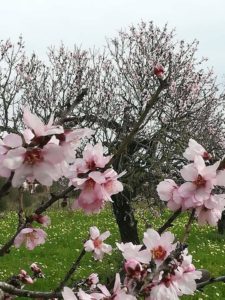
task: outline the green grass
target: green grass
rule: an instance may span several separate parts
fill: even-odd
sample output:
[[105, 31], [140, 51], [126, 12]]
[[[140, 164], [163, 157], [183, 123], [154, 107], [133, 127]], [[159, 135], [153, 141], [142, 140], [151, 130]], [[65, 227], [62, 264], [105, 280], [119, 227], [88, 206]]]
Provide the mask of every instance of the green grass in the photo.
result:
[[[48, 239], [45, 244], [30, 251], [22, 247], [18, 249], [12, 247], [10, 254], [0, 258], [0, 280], [5, 280], [13, 274], [17, 274], [21, 268], [29, 271], [29, 265], [33, 262], [38, 262], [42, 267], [45, 274], [45, 279], [39, 279], [31, 288], [37, 290], [47, 291], [55, 288], [78, 255], [82, 247], [82, 243], [88, 236], [89, 227], [95, 225], [102, 231], [110, 230], [111, 236], [107, 239], [107, 243], [111, 244], [115, 250], [111, 256], [106, 255], [102, 262], [95, 262], [92, 258], [90, 253], [87, 253], [83, 259], [73, 279], [78, 280], [86, 277], [93, 272], [97, 272], [103, 281], [108, 277], [115, 273], [119, 266], [121, 255], [116, 249], [115, 242], [119, 240], [119, 236], [116, 223], [109, 208], [96, 215], [84, 215], [80, 212], [60, 211], [54, 211], [48, 212], [53, 224], [46, 231], [48, 234]], [[225, 275], [225, 237], [221, 237], [216, 233], [216, 229], [208, 226], [200, 227], [196, 224], [193, 224], [192, 231], [188, 239], [189, 251], [193, 256], [193, 262], [197, 268], [205, 268], [209, 270], [213, 276]], [[208, 299], [212, 300], [221, 299], [225, 299], [225, 283], [218, 283], [204, 288], [204, 292], [197, 292], [195, 296], [182, 297], [182, 299]], [[144, 208], [137, 210], [136, 216], [139, 221], [140, 238], [142, 237], [146, 224], [151, 224], [154, 228], [158, 228], [163, 222], [168, 215], [168, 211], [159, 217], [150, 217]], [[7, 239], [16, 229], [16, 216], [13, 212], [6, 214], [4, 218], [0, 220], [1, 229], [0, 234], [0, 244], [3, 244]], [[171, 229], [178, 237], [182, 237], [183, 226], [187, 220], [187, 216], [182, 216], [176, 221]]]

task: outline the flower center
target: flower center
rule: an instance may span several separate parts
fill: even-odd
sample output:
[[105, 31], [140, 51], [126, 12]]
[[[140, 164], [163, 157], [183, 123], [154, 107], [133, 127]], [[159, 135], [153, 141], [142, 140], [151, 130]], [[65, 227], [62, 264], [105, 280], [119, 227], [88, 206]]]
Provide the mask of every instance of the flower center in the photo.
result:
[[205, 151], [202, 156], [203, 158], [203, 159], [207, 160], [211, 158], [210, 157], [209, 153]]
[[102, 241], [100, 239], [97, 238], [93, 241], [94, 245], [95, 248], [100, 248], [102, 244]]
[[85, 189], [89, 191], [93, 190], [95, 186], [95, 181], [91, 178], [89, 179], [85, 182]]
[[31, 241], [33, 243], [35, 243], [35, 239], [36, 241], [38, 239], [36, 235], [36, 233], [34, 230], [33, 232], [27, 233], [26, 236], [26, 240]]
[[158, 259], [163, 260], [165, 257], [167, 252], [166, 251], [162, 246], [158, 246], [157, 248], [153, 248], [153, 250], [151, 250], [153, 258], [154, 259]]
[[24, 162], [25, 162], [30, 165], [33, 165], [39, 162], [43, 161], [43, 155], [41, 149], [37, 148], [31, 150], [27, 150], [27, 153], [26, 151], [24, 158]]
[[95, 161], [94, 160], [90, 160], [92, 161], [87, 162], [87, 165], [90, 170], [94, 170], [96, 167]]
[[197, 179], [193, 182], [197, 187], [201, 187], [205, 186], [206, 182], [206, 180], [200, 175], [198, 175]]

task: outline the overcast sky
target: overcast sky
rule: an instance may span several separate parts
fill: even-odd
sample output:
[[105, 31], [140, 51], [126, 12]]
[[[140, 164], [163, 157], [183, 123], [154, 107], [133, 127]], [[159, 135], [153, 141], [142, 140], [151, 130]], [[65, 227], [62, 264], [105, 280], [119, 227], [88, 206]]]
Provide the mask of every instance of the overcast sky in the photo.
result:
[[26, 49], [30, 52], [35, 51], [41, 58], [45, 57], [47, 47], [51, 45], [59, 45], [62, 40], [66, 46], [71, 47], [75, 44], [90, 48], [94, 46], [100, 48], [104, 45], [106, 37], [111, 37], [115, 35], [119, 29], [127, 27], [132, 24], [136, 24], [142, 20], [147, 21], [153, 20], [156, 25], [163, 26], [166, 22], [171, 29], [176, 27], [177, 38], [187, 41], [191, 41], [196, 38], [200, 41], [199, 52], [199, 57], [209, 57], [209, 66], [214, 66], [215, 73], [219, 75], [219, 81], [225, 81], [225, 0], [110, 0], [0, 0], [0, 39], [10, 38], [12, 41], [16, 41], [19, 35], [22, 34], [26, 43]]

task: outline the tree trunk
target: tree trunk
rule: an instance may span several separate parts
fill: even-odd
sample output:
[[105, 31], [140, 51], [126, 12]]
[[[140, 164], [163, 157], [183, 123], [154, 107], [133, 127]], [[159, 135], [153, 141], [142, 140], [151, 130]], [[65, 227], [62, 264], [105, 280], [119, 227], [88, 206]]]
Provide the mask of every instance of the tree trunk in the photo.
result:
[[131, 242], [135, 244], [139, 244], [139, 240], [137, 228], [137, 222], [135, 219], [132, 207], [131, 208], [130, 197], [130, 193], [125, 188], [123, 192], [118, 194], [113, 197], [113, 209], [116, 220], [118, 225], [121, 238], [121, 241], [125, 243], [127, 242]]
[[221, 234], [225, 234], [225, 211], [222, 212], [222, 216], [221, 218], [218, 222], [218, 233]]

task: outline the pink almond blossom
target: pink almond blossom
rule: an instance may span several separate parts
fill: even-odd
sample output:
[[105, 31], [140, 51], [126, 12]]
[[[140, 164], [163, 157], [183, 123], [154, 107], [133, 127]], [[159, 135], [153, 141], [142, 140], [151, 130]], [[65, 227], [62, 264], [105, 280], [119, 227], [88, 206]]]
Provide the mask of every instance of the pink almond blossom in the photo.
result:
[[8, 150], [20, 147], [22, 146], [22, 139], [20, 135], [12, 133], [9, 134], [8, 134], [2, 139], [0, 139], [0, 154], [4, 154], [9, 151]]
[[46, 125], [35, 115], [31, 113], [28, 107], [25, 107], [23, 111], [23, 120], [29, 129], [32, 129], [36, 136], [44, 136], [58, 134], [62, 134], [64, 131], [63, 127], [58, 125], [52, 125], [53, 123], [53, 115], [51, 116], [49, 121], [47, 125]]
[[98, 213], [104, 207], [105, 203], [100, 185], [95, 182], [92, 178], [90, 178], [85, 180], [82, 186], [82, 190], [79, 196], [74, 202], [72, 206], [73, 209], [77, 209], [81, 208], [84, 212], [88, 214], [93, 213]]
[[124, 268], [126, 272], [127, 276], [129, 276], [131, 278], [135, 278], [139, 279], [141, 276], [143, 269], [142, 265], [136, 260], [134, 259], [131, 259], [127, 260], [124, 264]]
[[206, 200], [202, 206], [196, 208], [196, 217], [197, 215], [199, 225], [203, 225], [208, 224], [214, 226], [216, 226], [222, 215], [222, 212], [225, 208], [225, 194], [221, 194], [215, 195], [217, 194], [213, 195], [209, 195], [211, 196]]
[[173, 234], [169, 232], [165, 232], [160, 236], [158, 232], [152, 229], [148, 229], [144, 234], [144, 237], [143, 242], [147, 249], [150, 253], [155, 262], [157, 267], [165, 260], [176, 247], [176, 244], [173, 244], [175, 238]]
[[195, 156], [194, 163], [188, 165], [183, 167], [180, 172], [182, 177], [189, 182], [186, 182], [180, 186], [179, 191], [181, 195], [186, 198], [189, 197], [193, 197], [193, 206], [198, 206], [202, 205], [204, 201], [208, 198], [214, 186], [217, 185], [217, 170], [220, 162], [216, 162], [215, 164], [210, 166], [206, 166], [204, 161], [201, 156]]
[[198, 155], [202, 157], [204, 159], [210, 159], [211, 156], [210, 155], [204, 148], [193, 139], [190, 139], [189, 142], [188, 146], [185, 151], [183, 155], [186, 159], [190, 161], [194, 161], [196, 155]]
[[110, 293], [107, 288], [103, 285], [99, 284], [97, 285], [100, 290], [101, 290], [102, 294], [102, 298], [98, 298], [101, 299], [107, 299], [112, 300], [110, 299], [117, 300], [135, 300], [137, 299], [135, 296], [127, 294], [127, 292], [126, 288], [121, 288], [121, 282], [119, 273], [116, 273], [116, 276], [113, 290], [112, 295]]
[[29, 227], [30, 228], [25, 228], [20, 231], [20, 232], [16, 237], [14, 241], [14, 244], [16, 248], [18, 248], [23, 244], [25, 244], [26, 248], [30, 250], [32, 250], [37, 246], [45, 243], [45, 238], [46, 240], [47, 234], [41, 229], [37, 228], [33, 228]]
[[177, 288], [171, 283], [173, 282], [168, 280], [167, 283], [162, 282], [162, 283], [159, 284], [152, 287], [151, 291], [150, 296], [145, 298], [145, 300], [179, 300]]
[[58, 138], [60, 147], [61, 147], [64, 154], [65, 160], [69, 163], [73, 163], [75, 160], [75, 150], [79, 147], [80, 143], [80, 140], [83, 138], [90, 138], [93, 133], [94, 135], [94, 131], [88, 128], [85, 128], [81, 129], [77, 129], [69, 130], [65, 130], [65, 132], [59, 135], [55, 135], [57, 140]]
[[162, 201], [166, 201], [167, 203], [168, 208], [172, 210], [173, 211], [175, 211], [182, 207], [183, 207], [184, 198], [180, 195], [178, 186], [173, 180], [169, 179], [165, 179], [164, 181], [160, 182], [157, 186], [157, 192], [159, 196], [159, 197]]
[[86, 283], [90, 286], [90, 290], [94, 289], [99, 281], [98, 275], [97, 273], [94, 273], [90, 274], [86, 281]]
[[10, 133], [11, 134], [7, 134], [3, 139], [0, 139], [0, 176], [7, 178], [10, 176], [11, 172], [11, 170], [5, 166], [4, 165], [4, 161], [6, 157], [6, 155], [10, 150], [18, 148], [22, 146], [22, 138], [18, 134]]
[[74, 201], [73, 207], [74, 209], [78, 208], [82, 208], [86, 213], [90, 213], [99, 212], [103, 207], [106, 201], [112, 201], [111, 196], [120, 192], [123, 190], [123, 185], [117, 179], [125, 173], [123, 172], [119, 175], [112, 169], [108, 169], [102, 173], [98, 171], [94, 171], [89, 173], [86, 178], [81, 178], [77, 177], [72, 179], [71, 181], [73, 185], [82, 190], [77, 200]]
[[137, 261], [145, 264], [149, 264], [151, 260], [151, 253], [147, 250], [142, 250], [140, 249], [144, 246], [142, 245], [135, 245], [131, 242], [127, 242], [129, 243], [116, 243], [116, 244], [118, 248], [122, 253], [123, 257], [127, 260], [131, 260], [133, 259]]
[[42, 149], [38, 148], [26, 149], [22, 147], [8, 151], [8, 152], [2, 164], [7, 168], [14, 171], [14, 175], [12, 181], [12, 185], [15, 187], [21, 186], [26, 179], [32, 183], [35, 179], [42, 184], [47, 186], [51, 186], [54, 180], [58, 180], [61, 175], [59, 165], [64, 159], [62, 151], [58, 145], [52, 144], [46, 144]]
[[109, 245], [102, 242], [110, 236], [110, 232], [109, 231], [103, 232], [105, 233], [100, 234], [99, 229], [95, 226], [92, 227], [90, 227], [90, 239], [87, 241], [86, 241], [84, 245], [85, 251], [89, 252], [93, 252], [93, 256], [95, 260], [102, 260], [105, 253], [106, 253], [110, 254], [112, 250], [112, 247]]
[[173, 272], [166, 274], [162, 271], [160, 274], [158, 282], [155, 280], [153, 281], [153, 285], [151, 288], [149, 297], [145, 298], [147, 300], [179, 300], [178, 296], [187, 295], [193, 295], [193, 294], [197, 287], [195, 279], [201, 279], [202, 273], [199, 271], [197, 271], [192, 263], [192, 256], [187, 254], [187, 250], [185, 250], [182, 256], [182, 262], [177, 262], [177, 266]]
[[[87, 144], [87, 145], [84, 150], [83, 155], [83, 160], [85, 161], [86, 167], [88, 170], [92, 170], [96, 168], [104, 168], [105, 166], [110, 160], [112, 156], [104, 156], [103, 147], [101, 143], [97, 143], [96, 145], [92, 146], [91, 144]], [[84, 172], [86, 172], [85, 170]]]
[[177, 286], [177, 287], [181, 294], [189, 295], [193, 295], [197, 287], [196, 283], [196, 279], [200, 279], [202, 276], [202, 272], [195, 269], [195, 267], [192, 263], [192, 256], [188, 255], [188, 251], [189, 250], [185, 249], [183, 254], [182, 255], [182, 262], [175, 272], [175, 276], [174, 281]]

